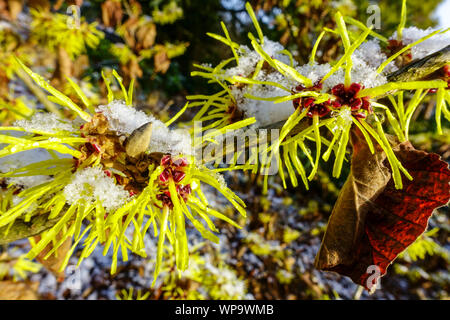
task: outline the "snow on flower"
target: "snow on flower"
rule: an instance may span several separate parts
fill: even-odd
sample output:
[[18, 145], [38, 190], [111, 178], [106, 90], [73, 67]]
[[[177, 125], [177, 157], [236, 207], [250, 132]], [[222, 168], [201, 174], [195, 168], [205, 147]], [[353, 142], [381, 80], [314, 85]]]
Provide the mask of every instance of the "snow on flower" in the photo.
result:
[[122, 186], [114, 184], [114, 179], [110, 177], [99, 167], [89, 167], [76, 172], [73, 177], [71, 182], [65, 187], [63, 192], [67, 202], [70, 204], [75, 203], [81, 199], [85, 200], [89, 203], [94, 203], [97, 199], [101, 201], [105, 210], [113, 210], [123, 205], [129, 198], [129, 193]]
[[[291, 101], [286, 101], [276, 104], [271, 101], [247, 98], [246, 94], [264, 99], [287, 95], [285, 91], [281, 88], [269, 85], [246, 85], [244, 86], [232, 86], [231, 91], [236, 100], [238, 108], [242, 111], [246, 117], [255, 117], [257, 126], [265, 126], [288, 119], [294, 112]], [[351, 74], [352, 81], [361, 84], [366, 88], [370, 88], [386, 84], [387, 80], [385, 76], [376, 72], [379, 65], [388, 58], [381, 51], [378, 41], [372, 40], [364, 43], [353, 53], [352, 58], [353, 64]], [[254, 72], [255, 66], [261, 58], [257, 52], [246, 49], [246, 55], [239, 57], [239, 66], [225, 70], [228, 77], [236, 76], [249, 76]], [[310, 80], [314, 84], [319, 82], [331, 69], [330, 64], [306, 64], [298, 67], [294, 61], [293, 67], [301, 74]], [[277, 71], [268, 72], [262, 69], [254, 80], [277, 83], [287, 88], [292, 88], [294, 84], [292, 80]], [[265, 40], [263, 48], [269, 56], [279, 60], [286, 64], [290, 63], [286, 56], [278, 53], [284, 49], [280, 44]], [[322, 92], [330, 92], [331, 89], [345, 80], [344, 69], [339, 69], [323, 82]], [[384, 70], [388, 73], [396, 70], [396, 66], [392, 63]]]
[[[291, 103], [287, 102], [274, 105], [274, 102], [246, 98], [245, 94], [266, 98], [285, 95], [287, 93], [279, 88], [271, 86], [259, 85], [252, 85], [254, 86], [232, 87], [231, 91], [237, 102], [238, 108], [244, 113], [246, 117], [255, 117], [256, 121], [256, 126], [263, 126], [287, 119], [294, 111]], [[245, 77], [249, 77], [254, 73], [257, 63], [261, 60], [261, 56], [255, 51], [245, 46], [241, 46], [238, 52], [239, 58], [239, 62], [237, 66], [225, 70], [225, 75], [231, 78], [235, 76]], [[270, 56], [286, 64], [290, 64], [290, 58], [281, 52], [285, 49], [280, 43], [272, 41], [264, 37], [264, 43], [262, 46], [265, 52]], [[290, 87], [290, 80], [283, 76], [277, 72], [266, 72], [262, 69], [254, 80], [261, 81], [269, 81], [278, 83], [287, 87]], [[295, 67], [297, 62], [293, 62]]]
[[[352, 57], [353, 66], [351, 72], [351, 76], [352, 82], [361, 84], [366, 88], [370, 88], [385, 84], [387, 81], [386, 77], [377, 73], [375, 68], [373, 65], [369, 65], [365, 60], [361, 59], [362, 55], [363, 55], [361, 51], [356, 54], [354, 53]], [[328, 64], [318, 64], [316, 63], [312, 65], [308, 64], [295, 68], [298, 72], [311, 80], [314, 85], [316, 83], [321, 79], [331, 70], [331, 66]], [[339, 69], [323, 82], [322, 92], [328, 92], [335, 86], [344, 82], [345, 80], [344, 69]]]
[[270, 98], [276, 96], [281, 96], [286, 95], [286, 92], [279, 88], [270, 86], [262, 86], [256, 85], [245, 90], [233, 89], [232, 92], [236, 99], [239, 109], [244, 112], [246, 117], [255, 117], [257, 126], [264, 126], [281, 121], [286, 120], [294, 111], [291, 101], [275, 104], [270, 101], [258, 100], [246, 98], [244, 97], [244, 93], [263, 98]]
[[[352, 59], [353, 66], [351, 70], [351, 78], [353, 83], [358, 83], [362, 85], [366, 88], [371, 88], [379, 86], [387, 83], [386, 77], [377, 73], [375, 69], [368, 65], [362, 60], [354, 56]], [[345, 80], [344, 69], [339, 69], [323, 82], [323, 91], [328, 92], [334, 87], [339, 84], [344, 83]]]
[[136, 129], [148, 122], [152, 122], [152, 134], [149, 149], [150, 152], [155, 152], [168, 153], [172, 155], [182, 154], [187, 155], [192, 155], [191, 146], [191, 139], [189, 134], [184, 130], [177, 129], [175, 130], [171, 130], [162, 122], [154, 117], [125, 104], [125, 101], [115, 100], [107, 105], [101, 105], [96, 108], [96, 111], [104, 114], [108, 121], [110, 129], [119, 133], [129, 135]]
[[[377, 69], [386, 59], [387, 61], [387, 56], [383, 53], [378, 39], [374, 39], [372, 40], [368, 40], [364, 42], [356, 49], [352, 55], [352, 61], [362, 61], [373, 70]], [[390, 62], [383, 70], [383, 74], [388, 74], [397, 70], [398, 69], [394, 62]]]
[[[235, 75], [243, 76], [247, 76], [252, 73], [255, 69], [256, 64], [260, 61], [261, 57], [257, 52], [244, 45], [241, 45], [238, 51], [239, 60], [239, 64], [235, 67], [227, 69], [225, 72], [226, 75], [231, 77]], [[280, 43], [270, 40], [266, 37], [264, 37], [264, 44], [262, 45], [263, 49], [267, 54], [273, 58], [278, 60], [286, 64], [290, 63], [289, 57], [281, 52], [285, 49]]]
[[115, 100], [106, 105], [101, 105], [96, 108], [96, 112], [100, 112], [104, 114], [108, 121], [111, 130], [121, 133], [126, 134], [131, 134], [134, 130], [138, 128], [144, 124], [149, 122], [153, 122], [157, 121], [153, 116], [149, 116], [143, 112], [135, 109], [135, 108], [126, 105], [124, 101], [119, 100]]
[[[450, 32], [436, 34], [436, 35], [422, 42], [411, 48], [412, 58], [415, 60], [420, 59], [441, 49], [449, 45], [450, 45]], [[408, 45], [428, 35], [437, 30], [438, 29], [430, 28], [424, 30], [416, 27], [411, 27], [407, 28], [404, 28], [402, 32], [402, 42], [404, 45]], [[397, 32], [394, 32], [390, 39], [397, 39]]]
[[59, 131], [69, 131], [71, 132], [75, 130], [72, 124], [65, 120], [63, 120], [53, 113], [48, 113], [38, 112], [29, 120], [19, 120], [15, 121], [14, 125], [18, 127], [24, 128], [26, 130], [35, 130], [47, 132], [51, 132], [55, 133]]

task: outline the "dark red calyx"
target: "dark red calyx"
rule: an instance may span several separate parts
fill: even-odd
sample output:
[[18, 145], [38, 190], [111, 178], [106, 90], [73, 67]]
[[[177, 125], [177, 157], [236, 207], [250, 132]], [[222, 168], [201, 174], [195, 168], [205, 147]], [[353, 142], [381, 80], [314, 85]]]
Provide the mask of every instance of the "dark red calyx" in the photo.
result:
[[331, 92], [336, 98], [331, 104], [333, 108], [338, 109], [344, 106], [350, 107], [352, 112], [356, 117], [357, 114], [359, 118], [365, 118], [366, 114], [362, 110], [368, 111], [366, 112], [371, 114], [372, 110], [371, 105], [368, 97], [358, 97], [358, 93], [365, 87], [357, 83], [352, 83], [347, 89], [344, 84], [338, 84], [332, 88]]
[[[172, 201], [170, 191], [166, 190], [161, 193], [156, 195], [157, 200], [161, 201], [163, 204], [163, 206], [168, 206], [171, 210], [173, 207], [173, 203]], [[179, 198], [180, 197], [185, 203], [192, 191], [190, 186], [189, 184], [184, 186], [180, 185], [177, 185], [176, 190]]]
[[191, 193], [192, 192], [191, 187], [189, 184], [188, 185], [182, 186], [181, 185], [177, 186], [177, 191], [179, 195], [186, 203], [188, 197]]
[[166, 183], [171, 177], [176, 184], [182, 181], [186, 175], [185, 171], [189, 163], [186, 158], [179, 158], [174, 161], [170, 155], [165, 155], [161, 160], [161, 164], [164, 168], [163, 172], [160, 174], [159, 179], [161, 183]]
[[388, 40], [387, 50], [394, 52], [396, 52], [403, 48], [404, 46], [402, 42], [394, 39], [390, 39], [392, 40]]
[[176, 183], [182, 182], [180, 181], [183, 180], [186, 174], [184, 172], [180, 171], [175, 171], [173, 174], [173, 178]]
[[183, 158], [179, 158], [172, 163], [177, 167], [184, 167], [188, 166], [189, 163], [188, 163], [187, 159]]
[[160, 181], [164, 183], [168, 181], [171, 176], [171, 173], [169, 169], [164, 169], [164, 170], [160, 175], [159, 177]]
[[[315, 103], [315, 97], [301, 97], [299, 98], [293, 99], [293, 104], [295, 109], [300, 108], [301, 110], [308, 109], [307, 117], [314, 117], [312, 116], [317, 115], [320, 117], [326, 116], [331, 110], [329, 107], [329, 101], [318, 104]], [[306, 87], [302, 85], [296, 86], [293, 91], [293, 94], [298, 93], [304, 91], [310, 91], [319, 92], [322, 90], [323, 84], [319, 81], [311, 87]]]
[[161, 160], [160, 164], [164, 167], [163, 171], [159, 176], [159, 180], [161, 189], [161, 193], [157, 195], [157, 199], [162, 202], [163, 206], [167, 206], [171, 209], [173, 208], [173, 204], [170, 195], [167, 182], [171, 179], [176, 185], [176, 189], [178, 197], [186, 201], [191, 191], [190, 185], [186, 185], [184, 186], [180, 184], [186, 176], [186, 171], [189, 164], [186, 158], [182, 158], [174, 159], [169, 155], [165, 155]]
[[160, 165], [166, 167], [166, 166], [170, 166], [172, 162], [172, 159], [170, 155], [167, 155], [163, 156], [160, 162]]
[[171, 198], [170, 199], [170, 194], [168, 191], [160, 194], [158, 194], [156, 196], [156, 198], [163, 203], [164, 206], [168, 206], [171, 210], [173, 208], [173, 204]]
[[314, 104], [310, 107], [309, 108], [307, 115], [307, 116], [312, 117], [315, 115], [318, 115], [319, 117], [323, 117], [327, 115], [331, 110], [330, 109], [325, 103], [320, 103], [322, 104]]

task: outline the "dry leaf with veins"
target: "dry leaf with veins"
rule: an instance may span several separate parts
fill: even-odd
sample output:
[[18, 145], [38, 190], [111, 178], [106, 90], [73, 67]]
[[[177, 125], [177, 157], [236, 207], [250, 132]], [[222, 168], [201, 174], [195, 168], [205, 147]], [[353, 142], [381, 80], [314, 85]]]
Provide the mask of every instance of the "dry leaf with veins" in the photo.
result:
[[428, 220], [435, 209], [448, 204], [450, 197], [450, 171], [447, 163], [441, 161], [439, 155], [417, 150], [408, 142], [399, 143], [392, 137], [391, 142], [396, 156], [414, 179], [403, 178], [403, 189], [395, 189], [386, 156], [380, 147], [376, 146], [375, 154], [371, 154], [364, 138], [358, 129], [353, 129], [351, 136], [353, 152], [350, 174], [340, 193], [329, 220], [321, 247], [316, 257], [315, 265], [319, 270], [333, 271], [351, 278], [354, 282], [363, 286], [367, 289], [375, 288], [374, 283], [370, 281], [374, 270], [368, 267], [375, 266], [379, 268], [379, 278], [385, 274], [388, 266], [394, 261], [396, 257], [418, 238], [427, 228]]

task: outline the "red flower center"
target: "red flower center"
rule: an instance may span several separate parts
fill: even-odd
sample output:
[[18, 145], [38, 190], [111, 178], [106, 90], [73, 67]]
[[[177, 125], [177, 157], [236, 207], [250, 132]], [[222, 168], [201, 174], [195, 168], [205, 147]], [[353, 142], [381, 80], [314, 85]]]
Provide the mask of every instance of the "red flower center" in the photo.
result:
[[160, 161], [160, 165], [164, 167], [163, 172], [159, 176], [159, 180], [162, 192], [155, 197], [164, 203], [163, 204], [173, 209], [173, 205], [168, 188], [168, 182], [170, 178], [175, 182], [178, 195], [180, 197], [186, 202], [188, 197], [191, 192], [191, 188], [189, 184], [185, 185], [181, 185], [180, 182], [185, 178], [186, 174], [185, 172], [186, 168], [189, 164], [186, 158], [179, 158], [175, 160], [169, 155], [165, 155]]
[[[308, 108], [307, 117], [314, 117], [312, 116], [317, 115], [320, 117], [326, 116], [330, 111], [329, 105], [330, 101], [328, 101], [318, 104], [315, 103], [315, 98], [311, 97], [300, 97], [293, 100], [294, 108], [302, 110]], [[311, 87], [305, 87], [301, 85], [297, 86], [293, 91], [294, 94], [304, 91], [311, 91], [320, 92], [322, 88], [322, 84], [320, 81]]]
[[333, 108], [339, 109], [343, 106], [347, 106], [351, 108], [353, 115], [358, 118], [365, 118], [367, 114], [361, 110], [367, 111], [367, 113], [371, 113], [372, 109], [370, 104], [369, 97], [357, 97], [357, 94], [365, 87], [357, 83], [352, 83], [347, 89], [344, 84], [339, 84], [333, 87], [331, 91], [336, 98], [332, 103]]

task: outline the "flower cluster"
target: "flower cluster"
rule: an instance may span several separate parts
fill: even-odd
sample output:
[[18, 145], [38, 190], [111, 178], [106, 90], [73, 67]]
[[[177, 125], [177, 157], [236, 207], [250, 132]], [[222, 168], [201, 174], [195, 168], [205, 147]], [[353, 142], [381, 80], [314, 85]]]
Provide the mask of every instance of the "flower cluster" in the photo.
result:
[[[128, 251], [146, 257], [144, 237], [152, 227], [157, 240], [155, 280], [161, 269], [166, 240], [172, 245], [178, 271], [187, 270], [189, 258], [186, 223], [192, 224], [204, 238], [216, 243], [220, 241], [212, 218], [220, 219], [236, 227], [240, 227], [234, 220], [212, 208], [201, 187], [207, 185], [220, 192], [241, 215], [245, 216], [245, 203], [228, 188], [219, 174], [219, 170], [256, 169], [250, 162], [256, 158], [262, 174], [275, 160], [279, 165], [279, 174], [286, 188], [286, 172], [293, 186], [297, 186], [299, 175], [306, 188], [317, 172], [321, 161], [328, 161], [334, 153], [333, 176], [339, 178], [348, 153], [351, 130], [359, 130], [373, 154], [377, 146], [385, 152], [396, 188], [402, 188], [402, 174], [409, 179], [413, 179], [394, 153], [379, 113], [383, 113], [400, 141], [406, 141], [413, 114], [428, 93], [436, 93], [436, 120], [438, 133], [442, 133], [441, 114], [450, 120], [449, 65], [444, 66], [438, 80], [388, 81], [387, 74], [413, 59], [421, 58], [426, 51], [425, 43], [436, 46], [431, 37], [443, 38], [446, 32], [429, 30], [418, 38], [404, 27], [406, 12], [402, 10], [402, 20], [394, 39], [386, 39], [365, 26], [336, 13], [337, 30], [324, 30], [315, 44], [308, 63], [300, 66], [282, 45], [265, 38], [249, 3], [246, 7], [258, 35], [248, 34], [251, 47], [233, 43], [223, 23], [224, 35], [208, 34], [230, 47], [233, 56], [215, 66], [202, 65], [192, 75], [201, 76], [222, 88], [216, 94], [188, 96], [190, 102], [174, 117], [165, 123], [132, 107], [132, 87], [126, 90], [118, 73], [112, 72], [121, 88], [124, 101], [114, 99], [109, 80], [104, 77], [108, 92], [108, 103], [95, 108], [75, 82], [68, 81], [83, 103], [81, 107], [19, 61], [19, 65], [41, 87], [51, 94], [51, 100], [73, 113], [65, 121], [56, 114], [39, 113], [0, 130], [19, 134], [0, 134], [0, 143], [6, 145], [0, 152], [0, 176], [0, 186], [6, 195], [0, 199], [0, 229], [10, 231], [17, 220], [23, 220], [33, 227], [23, 238], [32, 236], [35, 228], [42, 228], [42, 233], [26, 257], [32, 260], [48, 248], [45, 258], [49, 257], [69, 239], [74, 241], [61, 266], [61, 271], [66, 266], [77, 245], [82, 244], [79, 262], [90, 255], [100, 243], [104, 254], [113, 249], [111, 272], [116, 272], [119, 253], [127, 261]], [[228, 168], [211, 169], [196, 161], [192, 147], [202, 147], [230, 135], [239, 135], [247, 125], [256, 130], [279, 129], [279, 138], [262, 147], [263, 157], [250, 157], [244, 165], [236, 165], [236, 157], [247, 150], [234, 150], [235, 158]], [[333, 32], [341, 38], [344, 53], [333, 65], [315, 63], [315, 56], [324, 32]], [[201, 107], [192, 120], [205, 122], [201, 132], [209, 130], [197, 143], [190, 132], [168, 128], [187, 108]], [[357, 33], [348, 29], [346, 21], [359, 27]], [[15, 161], [15, 157], [28, 157], [32, 156], [31, 162]], [[268, 187], [268, 174], [264, 175], [264, 193]], [[214, 269], [214, 281], [219, 281], [220, 271]], [[230, 282], [234, 275], [225, 273], [225, 280]], [[46, 153], [44, 158], [32, 157], [40, 152]], [[388, 50], [383, 51], [378, 41], [384, 42]], [[309, 144], [315, 146], [315, 155], [310, 151]], [[409, 103], [404, 103], [404, 98], [411, 95]], [[374, 59], [367, 58], [372, 51]]]
[[[369, 97], [358, 97], [358, 93], [365, 87], [357, 83], [352, 83], [348, 88], [342, 83], [335, 86], [331, 89], [331, 92], [334, 100], [329, 99], [321, 103], [316, 103], [316, 99], [313, 97], [300, 97], [292, 100], [294, 108], [300, 108], [300, 110], [307, 109], [308, 111], [306, 115], [312, 118], [315, 114], [321, 118], [327, 116], [333, 110], [337, 110], [344, 106], [349, 106], [354, 117], [359, 119], [366, 118], [367, 114], [374, 112], [371, 106]], [[312, 87], [306, 88], [302, 85], [297, 85], [293, 91], [293, 94], [306, 91], [320, 92], [324, 85], [319, 82]]]
[[[239, 227], [232, 219], [211, 208], [201, 189], [201, 185], [208, 185], [222, 193], [239, 213], [245, 216], [245, 204], [217, 177], [218, 173], [203, 166], [197, 166], [190, 152], [191, 138], [189, 134], [168, 128], [167, 124], [132, 108], [130, 90], [123, 91], [126, 104], [114, 99], [113, 95], [109, 95], [109, 103], [94, 109], [91, 105], [88, 113], [74, 103], [71, 99], [51, 86], [41, 77], [19, 62], [24, 70], [42, 87], [52, 94], [53, 98], [80, 117], [73, 120], [62, 120], [54, 115], [37, 114], [29, 120], [17, 121], [16, 126], [2, 127], [2, 131], [26, 133], [18, 138], [8, 134], [0, 134], [0, 142], [6, 145], [0, 152], [3, 163], [10, 163], [10, 157], [24, 158], [30, 160], [23, 165], [1, 165], [0, 179], [7, 196], [0, 199], [1, 205], [5, 210], [0, 213], [0, 227], [14, 228], [17, 219], [27, 221], [35, 228], [41, 228], [37, 224], [48, 221], [57, 221], [40, 234], [40, 240], [33, 244], [26, 257], [32, 259], [39, 255], [46, 247], [51, 246], [45, 258], [49, 257], [68, 239], [73, 239], [72, 246], [66, 255], [60, 269], [64, 269], [77, 245], [83, 240], [79, 263], [91, 254], [99, 244], [104, 245], [104, 255], [112, 248], [113, 254], [111, 273], [116, 272], [119, 251], [125, 261], [129, 251], [142, 256], [146, 256], [144, 237], [151, 226], [158, 237], [155, 277], [159, 274], [166, 239], [175, 247], [176, 265], [179, 270], [186, 270], [188, 262], [185, 220], [189, 220], [203, 237], [218, 243], [217, 231], [210, 217], [221, 219]], [[41, 177], [47, 177], [29, 186], [16, 186], [17, 179]], [[48, 154], [44, 157], [28, 158], [27, 152], [36, 152], [40, 150]], [[89, 102], [81, 91], [77, 90], [85, 103]], [[3, 183], [4, 179], [14, 182], [9, 185]], [[119, 85], [123, 88], [120, 77], [116, 76]], [[207, 228], [200, 222], [199, 218], [206, 221]], [[28, 233], [20, 237], [30, 237]]]
[[[440, 30], [430, 31], [413, 40], [410, 31], [403, 28], [407, 10], [402, 8], [402, 19], [398, 29], [399, 35], [397, 40], [389, 40], [362, 24], [337, 12], [335, 17], [337, 30], [324, 30], [314, 46], [309, 63], [299, 66], [292, 58], [289, 52], [279, 44], [274, 44], [264, 36], [251, 6], [247, 4], [247, 8], [257, 33], [257, 37], [249, 33], [252, 49], [234, 43], [223, 25], [225, 36], [210, 35], [230, 47], [234, 57], [224, 61], [215, 67], [198, 66], [204, 71], [192, 73], [220, 84], [225, 90], [218, 95], [194, 97], [206, 99], [202, 102], [195, 102], [191, 106], [201, 106], [198, 119], [207, 120], [203, 115], [209, 114], [222, 120], [210, 124], [207, 128], [216, 128], [221, 126], [227, 106], [232, 104], [239, 110], [244, 119], [255, 118], [254, 128], [259, 129], [276, 126], [280, 129], [279, 140], [268, 147], [269, 156], [260, 162], [261, 170], [275, 160], [279, 165], [279, 173], [286, 188], [284, 165], [293, 185], [297, 185], [296, 173], [300, 175], [307, 189], [307, 181], [314, 178], [321, 158], [327, 161], [334, 152], [333, 177], [339, 177], [347, 153], [350, 131], [357, 127], [363, 134], [372, 153], [376, 142], [386, 153], [393, 172], [394, 181], [397, 188], [402, 188], [401, 171], [408, 179], [412, 178], [395, 156], [383, 128], [383, 121], [378, 115], [384, 112], [390, 124], [401, 141], [406, 140], [412, 114], [428, 92], [435, 89], [437, 93], [436, 120], [438, 124], [438, 132], [442, 132], [440, 125], [440, 114], [449, 115], [446, 103], [450, 98], [443, 90], [447, 87], [447, 81], [437, 80], [404, 81], [388, 82], [386, 74], [399, 69], [393, 63], [395, 59], [411, 50], [415, 59], [415, 49], [419, 44], [423, 49], [425, 42], [431, 43], [434, 36], [442, 38], [445, 32]], [[333, 32], [339, 35], [342, 41], [344, 53], [333, 66], [314, 62], [320, 40], [325, 32]], [[302, 152], [311, 163], [311, 171], [307, 176], [299, 157]], [[406, 110], [399, 110], [404, 107], [403, 96], [414, 89], [414, 97]], [[316, 155], [314, 160], [305, 144], [306, 140], [315, 143]], [[398, 116], [390, 112], [391, 108], [383, 103], [381, 97], [390, 100]], [[346, 21], [360, 28], [362, 32], [354, 32], [347, 28]], [[378, 41], [384, 42], [389, 50], [383, 50]], [[225, 69], [231, 62], [235, 62], [238, 66]], [[322, 156], [322, 144], [329, 146]], [[264, 191], [267, 191], [267, 173], [264, 182]], [[253, 167], [247, 164], [240, 167], [245, 170]], [[369, 35], [377, 39], [368, 40]], [[227, 121], [233, 120], [228, 116]]]

